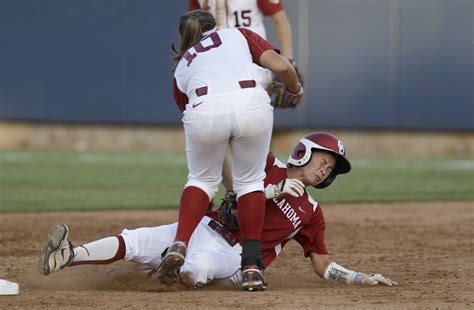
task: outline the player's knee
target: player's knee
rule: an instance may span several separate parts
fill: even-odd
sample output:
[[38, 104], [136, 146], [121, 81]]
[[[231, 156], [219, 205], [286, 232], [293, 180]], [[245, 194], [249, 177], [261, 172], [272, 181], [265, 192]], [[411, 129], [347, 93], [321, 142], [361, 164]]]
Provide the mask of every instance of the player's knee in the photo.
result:
[[198, 180], [193, 179], [189, 179], [185, 186], [185, 188], [191, 186], [199, 188], [207, 194], [211, 201], [218, 191], [219, 183], [211, 182], [205, 182]]
[[264, 190], [264, 186], [263, 181], [259, 181], [261, 182], [250, 183], [252, 184], [246, 183], [244, 183], [234, 182], [234, 190], [237, 194], [238, 198], [246, 194], [253, 192], [259, 191], [263, 191]]
[[184, 265], [181, 269], [180, 274], [181, 279], [184, 285], [191, 287], [200, 287], [206, 285], [208, 281], [207, 275], [207, 271], [202, 268], [200, 269], [192, 268], [192, 266], [187, 265], [189, 266]]

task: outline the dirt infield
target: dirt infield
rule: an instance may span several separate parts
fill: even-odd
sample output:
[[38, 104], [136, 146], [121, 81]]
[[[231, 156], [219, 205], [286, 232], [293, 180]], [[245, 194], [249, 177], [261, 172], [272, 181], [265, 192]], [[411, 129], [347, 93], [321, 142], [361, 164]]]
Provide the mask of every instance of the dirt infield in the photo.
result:
[[154, 226], [175, 221], [177, 217], [177, 210], [152, 211], [136, 211], [5, 214], [0, 215], [0, 278], [20, 283], [20, 294], [16, 296], [0, 296], [0, 309], [23, 308], [129, 308], [133, 309], [154, 308], [240, 308], [248, 309], [273, 308], [432, 308], [453, 309], [474, 307], [474, 202], [463, 202], [440, 203], [328, 205], [324, 207], [327, 226], [326, 238], [330, 253], [335, 261], [350, 268], [360, 271], [381, 273], [401, 283], [400, 287], [365, 287], [330, 284], [318, 278], [312, 271], [309, 261], [303, 258], [299, 245], [295, 241], [289, 244], [267, 272], [269, 287], [267, 291], [260, 293], [247, 293], [234, 288], [212, 286], [204, 289], [188, 289], [181, 287], [164, 289], [138, 272], [139, 266], [131, 263], [121, 262], [106, 266], [78, 266], [44, 277], [38, 274], [37, 262], [49, 228], [55, 223], [67, 223], [71, 230], [71, 240], [76, 244], [119, 233], [124, 228], [133, 228], [143, 226]]

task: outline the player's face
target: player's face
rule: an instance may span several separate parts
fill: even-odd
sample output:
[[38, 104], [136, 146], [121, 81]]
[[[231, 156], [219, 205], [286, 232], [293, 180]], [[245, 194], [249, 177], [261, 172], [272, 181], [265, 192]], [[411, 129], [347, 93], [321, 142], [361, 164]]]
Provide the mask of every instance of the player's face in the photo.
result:
[[312, 155], [311, 159], [309, 163], [303, 167], [301, 167], [302, 171], [302, 180], [305, 185], [309, 186], [313, 186], [318, 184], [322, 182], [329, 176], [336, 165], [337, 161], [335, 155], [328, 152], [314, 151]]

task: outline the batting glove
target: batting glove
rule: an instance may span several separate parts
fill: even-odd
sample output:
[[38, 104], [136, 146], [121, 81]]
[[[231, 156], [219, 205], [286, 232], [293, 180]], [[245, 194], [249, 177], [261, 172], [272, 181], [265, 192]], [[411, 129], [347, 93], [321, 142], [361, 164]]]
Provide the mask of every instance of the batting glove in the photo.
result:
[[295, 197], [301, 197], [304, 193], [305, 189], [305, 185], [299, 180], [295, 179], [286, 179], [277, 184], [269, 184], [265, 189], [265, 199], [272, 199], [281, 195], [285, 194], [289, 194]]
[[386, 278], [380, 274], [373, 274], [369, 275], [362, 273], [360, 273], [360, 283], [363, 285], [372, 285], [370, 286], [377, 285], [395, 286], [399, 285], [398, 283], [387, 278]]

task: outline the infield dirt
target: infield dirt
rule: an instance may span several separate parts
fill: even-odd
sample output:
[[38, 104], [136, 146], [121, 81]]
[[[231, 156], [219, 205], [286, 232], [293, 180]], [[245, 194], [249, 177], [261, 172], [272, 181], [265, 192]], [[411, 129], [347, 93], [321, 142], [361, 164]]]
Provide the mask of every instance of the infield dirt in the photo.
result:
[[24, 309], [39, 308], [57, 309], [74, 308], [128, 308], [132, 309], [155, 308], [242, 308], [246, 309], [287, 308], [432, 308], [451, 309], [474, 308], [474, 201], [462, 202], [411, 203], [401, 204], [343, 204], [323, 206], [326, 222], [326, 239], [331, 257], [340, 264], [358, 271], [380, 273], [400, 283], [399, 287], [367, 287], [329, 284], [313, 273], [309, 260], [304, 258], [300, 246], [295, 242], [290, 242], [279, 257], [267, 270], [269, 285], [267, 291], [258, 293], [243, 292], [237, 287], [212, 286], [202, 289], [190, 289], [180, 286], [165, 289], [144, 275], [137, 264], [120, 262], [105, 266], [82, 266], [72, 267], [46, 277], [39, 275], [37, 263], [50, 227], [58, 223], [66, 223], [70, 228], [71, 241], [76, 245], [103, 237], [120, 233], [123, 228], [131, 229], [143, 226], [153, 226], [174, 222], [177, 218], [177, 210], [84, 212], [24, 213], [0, 215], [0, 278], [20, 283], [20, 294], [16, 296], [0, 296], [0, 309], [20, 308]]

